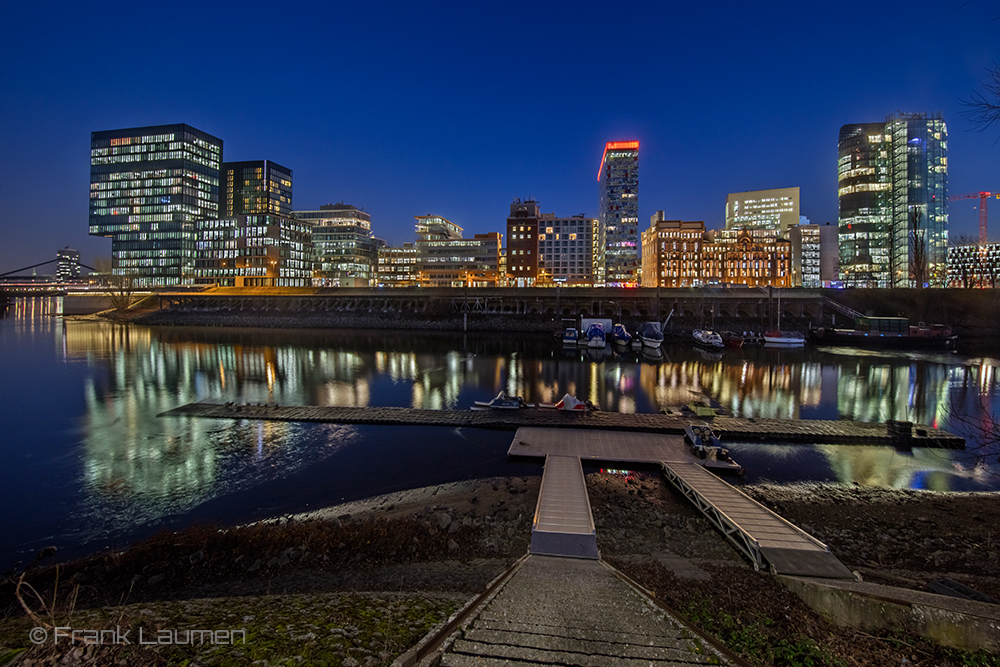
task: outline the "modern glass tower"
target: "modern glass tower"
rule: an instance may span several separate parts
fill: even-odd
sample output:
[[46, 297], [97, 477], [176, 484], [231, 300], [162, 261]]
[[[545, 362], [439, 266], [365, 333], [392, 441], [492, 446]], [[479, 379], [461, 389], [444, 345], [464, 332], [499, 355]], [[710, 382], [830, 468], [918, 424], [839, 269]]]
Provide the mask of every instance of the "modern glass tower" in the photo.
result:
[[595, 273], [594, 280], [596, 286], [640, 286], [639, 234], [638, 223], [639, 141], [618, 141], [606, 143], [598, 175], [600, 187], [599, 218], [599, 237], [595, 255]]
[[134, 279], [136, 285], [145, 287], [192, 283], [195, 252], [194, 243], [194, 221], [219, 217], [219, 179], [223, 145], [222, 140], [184, 124], [177, 124], [92, 132], [89, 234], [112, 238], [112, 274]]
[[222, 163], [221, 206], [220, 216], [225, 217], [244, 214], [272, 214], [288, 217], [292, 211], [292, 171], [274, 162], [266, 160], [228, 162]]
[[322, 205], [319, 210], [293, 212], [295, 218], [308, 221], [314, 226], [312, 232], [314, 259], [313, 285], [328, 287], [367, 287], [374, 284], [377, 258], [377, 248], [371, 229], [370, 214], [353, 206], [342, 203]]
[[920, 283], [936, 287], [945, 287], [947, 276], [947, 188], [947, 128], [940, 114], [895, 113], [884, 122], [845, 125], [840, 129], [838, 170], [840, 267], [841, 278], [847, 287], [913, 287]]

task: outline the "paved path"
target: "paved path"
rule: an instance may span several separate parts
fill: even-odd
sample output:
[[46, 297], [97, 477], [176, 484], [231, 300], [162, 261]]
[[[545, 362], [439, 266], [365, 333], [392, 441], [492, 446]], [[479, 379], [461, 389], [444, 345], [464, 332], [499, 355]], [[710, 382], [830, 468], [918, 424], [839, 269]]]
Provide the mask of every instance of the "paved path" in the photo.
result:
[[[187, 416], [211, 418], [391, 425], [418, 425], [485, 428], [499, 430], [513, 430], [527, 426], [657, 433], [681, 435], [690, 419], [676, 415], [654, 414], [631, 414], [597, 411], [580, 414], [548, 409], [494, 410], [432, 410], [392, 407], [363, 407], [236, 405], [205, 403], [191, 403], [163, 413], [159, 416]], [[899, 444], [889, 435], [885, 424], [847, 421], [808, 420], [746, 419], [717, 416], [712, 422], [713, 430], [725, 441], [741, 440], [817, 444]], [[916, 435], [906, 442], [911, 446], [933, 446], [959, 449], [964, 448], [964, 439], [941, 430], [920, 426], [924, 436]]]
[[459, 631], [440, 664], [444, 667], [516, 667], [522, 665], [579, 665], [589, 667], [672, 665], [730, 664], [724, 656], [623, 581], [607, 566], [598, 561], [530, 555], [471, 623]]

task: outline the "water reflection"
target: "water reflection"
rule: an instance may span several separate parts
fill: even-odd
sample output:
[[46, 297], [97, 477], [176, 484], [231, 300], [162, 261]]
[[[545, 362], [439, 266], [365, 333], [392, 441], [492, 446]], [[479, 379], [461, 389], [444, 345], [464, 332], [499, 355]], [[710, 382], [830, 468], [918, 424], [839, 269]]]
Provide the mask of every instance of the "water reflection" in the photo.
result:
[[[707, 355], [689, 345], [666, 345], [660, 352], [564, 349], [551, 338], [507, 335], [440, 335], [367, 331], [250, 330], [213, 328], [151, 328], [57, 317], [56, 299], [20, 299], [0, 323], [6, 371], [25, 395], [18, 397], [24, 414], [9, 415], [13, 440], [30, 432], [38, 451], [0, 447], [19, 486], [10, 498], [46, 504], [53, 488], [60, 488], [59, 522], [70, 507], [68, 524], [98, 533], [156, 521], [220, 497], [288, 478], [327, 458], [353, 463], [335, 468], [316, 484], [361, 489], [418, 482], [440, 473], [459, 451], [469, 458], [449, 474], [459, 475], [488, 458], [503, 466], [504, 435], [477, 454], [467, 442], [488, 437], [434, 430], [372, 428], [157, 417], [160, 413], [193, 401], [446, 409], [464, 409], [503, 390], [532, 402], [554, 402], [567, 393], [620, 413], [646, 413], [709, 396], [735, 415], [757, 418], [886, 420], [899, 419], [928, 423], [971, 436], [977, 426], [989, 426], [1000, 395], [997, 358], [816, 348], [781, 350], [752, 348]], [[902, 454], [886, 448], [835, 447], [785, 447], [739, 444], [739, 461], [750, 469], [749, 479], [827, 479], [895, 487], [948, 489], [996, 487], [990, 472], [973, 467], [966, 454], [931, 450]], [[393, 481], [379, 480], [389, 459], [404, 446], [415, 448], [414, 460], [393, 473]], [[56, 420], [51, 410], [54, 387], [66, 407]], [[313, 488], [291, 488], [281, 492], [290, 499], [314, 492]]]

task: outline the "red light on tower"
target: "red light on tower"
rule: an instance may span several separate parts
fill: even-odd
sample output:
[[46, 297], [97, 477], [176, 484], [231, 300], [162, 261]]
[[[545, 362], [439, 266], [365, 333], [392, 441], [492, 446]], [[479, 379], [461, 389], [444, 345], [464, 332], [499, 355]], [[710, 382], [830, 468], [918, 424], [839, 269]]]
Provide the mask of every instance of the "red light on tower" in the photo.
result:
[[602, 157], [599, 169], [598, 180], [600, 182], [604, 163], [605, 163], [606, 155], [609, 150], [639, 150], [639, 141], [616, 141], [614, 142], [607, 142]]

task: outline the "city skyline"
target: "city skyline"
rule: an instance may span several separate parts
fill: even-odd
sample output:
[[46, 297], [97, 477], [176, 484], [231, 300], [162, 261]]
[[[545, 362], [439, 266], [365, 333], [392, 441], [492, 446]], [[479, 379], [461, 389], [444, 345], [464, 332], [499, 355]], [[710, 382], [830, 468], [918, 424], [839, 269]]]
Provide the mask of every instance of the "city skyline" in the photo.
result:
[[[949, 127], [949, 195], [1000, 189], [1000, 151], [995, 131], [974, 132], [961, 107], [1000, 55], [993, 7], [976, 1], [951, 5], [915, 3], [893, 31], [869, 31], [863, 49], [846, 46], [871, 8], [858, 3], [807, 13], [793, 5], [753, 9], [733, 3], [712, 10], [640, 3], [611, 14], [595, 3], [580, 3], [569, 13], [557, 5], [481, 7], [444, 3], [422, 9], [389, 2], [366, 8], [284, 9], [273, 21], [272, 34], [289, 36], [282, 56], [260, 55], [242, 45], [257, 29], [254, 7], [236, 17], [219, 8], [197, 6], [200, 24], [157, 24], [155, 12], [112, 2], [93, 9], [68, 4], [54, 11], [24, 6], [12, 8], [12, 24], [25, 26], [0, 48], [14, 66], [5, 73], [7, 105], [3, 106], [5, 163], [2, 167], [0, 273], [54, 258], [59, 247], [77, 248], [85, 265], [112, 254], [109, 240], [87, 236], [90, 132], [182, 122], [223, 139], [225, 162], [268, 159], [295, 172], [295, 209], [312, 210], [340, 200], [370, 213], [373, 232], [394, 246], [411, 240], [414, 215], [440, 214], [472, 234], [503, 230], [513, 198], [533, 197], [545, 213], [598, 216], [595, 168], [605, 142], [633, 138], [642, 144], [639, 230], [658, 209], [671, 219], [704, 220], [712, 230], [723, 227], [727, 193], [790, 187], [801, 189], [801, 214], [818, 224], [837, 221], [837, 132], [844, 123], [878, 122], [896, 111], [941, 113]], [[280, 85], [274, 91], [249, 92], [238, 74], [224, 79], [211, 64], [227, 53], [243, 53]], [[978, 234], [977, 199], [949, 204], [951, 237]], [[358, 26], [363, 34], [349, 44], [339, 42], [332, 25]], [[329, 40], [329, 53], [319, 53], [308, 29]], [[224, 23], [223, 37], [206, 40], [204, 27]], [[143, 39], [126, 57], [121, 42], [136, 33]], [[876, 65], [900, 57], [890, 81]], [[920, 47], [920, 59], [893, 55]], [[991, 238], [1000, 232], [997, 213], [992, 213]], [[912, 33], [925, 35], [914, 47]]]

